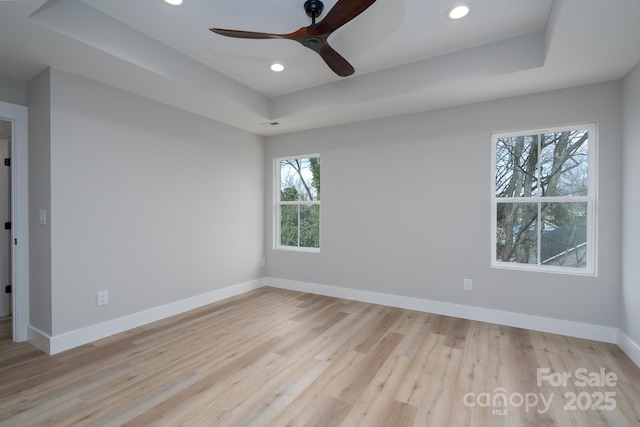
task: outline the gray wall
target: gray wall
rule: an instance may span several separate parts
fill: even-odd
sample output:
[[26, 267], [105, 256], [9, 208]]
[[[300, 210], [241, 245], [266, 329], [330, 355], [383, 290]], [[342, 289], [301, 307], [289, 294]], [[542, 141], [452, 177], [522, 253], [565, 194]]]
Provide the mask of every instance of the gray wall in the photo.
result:
[[[52, 336], [265, 276], [366, 290], [610, 326], [619, 326], [633, 340], [640, 343], [638, 237], [634, 219], [640, 207], [638, 192], [640, 73], [638, 65], [622, 83], [609, 83], [267, 138], [266, 153], [263, 138], [219, 124], [56, 70], [43, 72], [29, 83], [30, 145], [31, 325]], [[491, 132], [552, 126], [597, 120], [600, 132], [598, 277], [589, 277], [489, 269], [490, 251]], [[272, 250], [272, 165], [273, 157], [318, 152], [322, 155], [322, 253], [308, 254]], [[95, 306], [95, 293], [100, 290], [110, 290], [110, 305]], [[48, 209], [49, 226], [37, 226], [38, 209]], [[474, 279], [474, 292], [462, 292], [462, 278]], [[21, 103], [10, 96], [0, 81], [0, 100]], [[267, 270], [258, 268], [263, 249], [267, 259]]]
[[29, 312], [29, 322], [31, 326], [51, 336], [52, 331], [51, 246], [51, 231], [49, 226], [38, 226], [38, 220], [39, 210], [46, 210], [49, 214], [51, 203], [51, 185], [50, 181], [51, 163], [51, 72], [47, 69], [32, 79], [29, 83], [29, 141], [28, 145], [29, 159], [29, 298], [30, 305]]
[[26, 106], [28, 102], [27, 83], [22, 81], [13, 79], [5, 76], [0, 75], [0, 100], [4, 102]]
[[[621, 255], [620, 239], [621, 173], [621, 83], [608, 83], [367, 122], [271, 137], [267, 139], [265, 186], [266, 195], [267, 275], [271, 277], [426, 299], [609, 326], [618, 326]], [[490, 268], [491, 132], [570, 124], [597, 121], [600, 139], [598, 244], [599, 262], [597, 277], [511, 271]], [[273, 250], [273, 188], [273, 157], [320, 152], [322, 166], [321, 253], [315, 254]], [[463, 291], [463, 278], [473, 278], [473, 292]]]
[[[51, 263], [50, 299], [45, 295], [31, 295], [38, 305], [51, 304], [51, 336], [57, 335], [259, 278], [263, 274], [260, 265], [264, 243], [262, 186], [264, 150], [264, 138], [208, 120], [57, 70], [50, 70], [50, 182], [51, 202], [48, 227], [39, 227], [33, 216], [41, 204], [32, 204], [32, 230], [49, 227]], [[109, 305], [96, 306], [96, 292], [109, 290]], [[32, 257], [32, 272], [48, 266]], [[47, 150], [44, 138], [32, 148]], [[32, 128], [37, 130], [46, 123], [38, 121]], [[33, 173], [46, 175], [44, 170]]]
[[638, 222], [640, 206], [640, 64], [638, 64], [624, 80], [623, 84], [624, 116], [623, 122], [624, 126], [623, 199], [622, 211], [623, 219], [623, 235], [622, 240], [623, 254], [622, 277], [622, 305], [620, 326], [622, 331], [638, 345], [640, 344], [640, 229]]

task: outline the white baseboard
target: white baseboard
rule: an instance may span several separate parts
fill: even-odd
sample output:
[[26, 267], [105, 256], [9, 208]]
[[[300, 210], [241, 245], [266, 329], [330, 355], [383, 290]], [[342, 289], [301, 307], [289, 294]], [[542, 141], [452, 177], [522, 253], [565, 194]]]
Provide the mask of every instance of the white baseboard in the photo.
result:
[[51, 342], [51, 336], [37, 329], [28, 324], [27, 329], [27, 341], [29, 342], [47, 354], [51, 354], [50, 346]]
[[54, 336], [50, 336], [34, 328], [29, 327], [29, 341], [42, 350], [49, 354], [55, 354], [73, 348], [119, 333], [184, 312], [262, 287], [263, 283], [262, 278], [235, 285], [158, 307], [77, 330]]
[[264, 277], [264, 285], [273, 287], [317, 294], [407, 309], [460, 318], [550, 333], [611, 343], [618, 343], [618, 329], [614, 327], [609, 327], [564, 320], [477, 307], [423, 299], [324, 285], [312, 283]]
[[640, 344], [636, 343], [630, 338], [620, 330], [618, 330], [618, 339], [616, 343], [629, 357], [639, 368], [640, 366]]
[[544, 332], [617, 344], [631, 359], [636, 365], [640, 366], [640, 346], [622, 332], [618, 328], [490, 309], [361, 290], [283, 279], [266, 277], [235, 285], [113, 320], [55, 336], [50, 336], [34, 327], [28, 326], [28, 341], [48, 354], [54, 354], [156, 321], [265, 286], [279, 288], [407, 309], [436, 314]]

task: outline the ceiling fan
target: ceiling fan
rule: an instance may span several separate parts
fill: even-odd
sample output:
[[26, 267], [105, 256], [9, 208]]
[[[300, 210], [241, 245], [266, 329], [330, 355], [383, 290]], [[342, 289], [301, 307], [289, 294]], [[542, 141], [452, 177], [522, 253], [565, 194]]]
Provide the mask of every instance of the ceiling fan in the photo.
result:
[[318, 53], [330, 68], [338, 75], [344, 77], [351, 75], [355, 71], [352, 65], [330, 46], [327, 40], [331, 33], [356, 17], [373, 4], [377, 0], [338, 0], [321, 21], [316, 24], [316, 20], [322, 13], [324, 6], [321, 0], [306, 0], [304, 6], [306, 13], [312, 20], [311, 25], [299, 29], [291, 33], [285, 34], [278, 34], [215, 28], [209, 28], [212, 32], [229, 37], [255, 39], [288, 39], [296, 41]]

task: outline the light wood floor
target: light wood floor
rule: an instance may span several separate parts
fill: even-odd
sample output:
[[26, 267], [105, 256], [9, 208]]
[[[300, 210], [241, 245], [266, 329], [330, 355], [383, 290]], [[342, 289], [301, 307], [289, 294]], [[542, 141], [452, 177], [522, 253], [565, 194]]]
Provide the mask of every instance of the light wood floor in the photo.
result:
[[[78, 425], [115, 426], [367, 426], [397, 427], [408, 426], [640, 426], [640, 369], [614, 345], [381, 306], [270, 288], [264, 288], [49, 357], [30, 345], [10, 342], [10, 319], [0, 320], [0, 426]], [[571, 374], [566, 384], [537, 383], [537, 368], [545, 369], [552, 380], [566, 373]], [[608, 378], [609, 384], [595, 382], [601, 375]], [[579, 387], [584, 375], [592, 384]]]

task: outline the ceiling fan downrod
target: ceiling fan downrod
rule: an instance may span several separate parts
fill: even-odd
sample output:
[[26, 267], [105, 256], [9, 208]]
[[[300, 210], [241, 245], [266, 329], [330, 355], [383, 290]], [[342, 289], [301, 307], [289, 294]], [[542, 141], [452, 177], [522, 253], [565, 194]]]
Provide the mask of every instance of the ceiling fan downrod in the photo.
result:
[[304, 8], [306, 13], [312, 20], [312, 25], [315, 25], [315, 19], [321, 15], [324, 7], [322, 1], [318, 0], [307, 0], [304, 4]]

